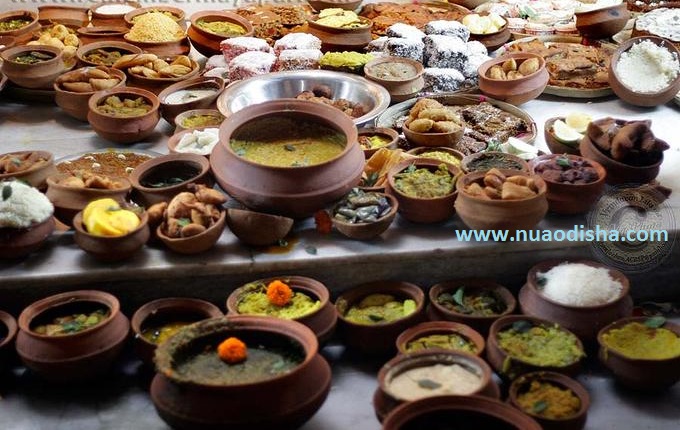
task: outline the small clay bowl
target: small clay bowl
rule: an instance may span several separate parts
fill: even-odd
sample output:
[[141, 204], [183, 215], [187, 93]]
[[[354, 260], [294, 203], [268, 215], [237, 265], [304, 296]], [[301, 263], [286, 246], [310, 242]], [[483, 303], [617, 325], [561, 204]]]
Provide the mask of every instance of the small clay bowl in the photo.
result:
[[[396, 281], [377, 281], [364, 284], [345, 291], [336, 300], [335, 305], [338, 315], [338, 330], [346, 346], [352, 351], [362, 354], [377, 356], [389, 355], [395, 353], [395, 341], [401, 332], [424, 319], [425, 296], [421, 288], [412, 283]], [[365, 297], [372, 294], [387, 294], [392, 295], [398, 300], [413, 299], [416, 303], [416, 310], [411, 314], [395, 321], [370, 325], [357, 324], [346, 319], [345, 315], [352, 305], [360, 301]]]
[[87, 8], [75, 6], [57, 5], [42, 5], [38, 7], [39, 23], [43, 25], [60, 24], [72, 27], [84, 27], [88, 25], [90, 20]]
[[[621, 54], [627, 51], [634, 45], [646, 40], [652, 42], [658, 46], [667, 49], [676, 59], [680, 57], [680, 51], [677, 46], [665, 39], [658, 37], [650, 36], [631, 38], [621, 44], [612, 55], [608, 69], [609, 83], [615, 94], [624, 101], [635, 106], [652, 107], [664, 104], [670, 101], [677, 95], [680, 90], [680, 74], [677, 74], [675, 78], [664, 88], [655, 92], [640, 92], [626, 86], [619, 77], [617, 71]], [[623, 6], [625, 11], [625, 3], [618, 6]]]
[[[91, 97], [96, 91], [86, 92], [75, 92], [64, 89], [63, 83], [71, 80], [76, 77], [85, 73], [89, 67], [84, 67], [63, 74], [57, 78], [53, 85], [55, 93], [55, 103], [70, 116], [81, 121], [87, 122], [87, 117], [89, 110], [88, 102]], [[127, 77], [122, 71], [104, 66], [97, 66], [97, 68], [120, 80], [119, 84], [112, 88], [117, 88], [125, 86]]]
[[110, 1], [92, 6], [90, 9], [91, 17], [91, 23], [93, 27], [112, 26], [125, 27], [126, 23], [124, 17], [128, 12], [112, 14], [108, 13], [101, 13], [98, 9], [103, 6], [113, 4], [127, 5], [136, 8], [140, 8], [141, 4], [136, 1], [118, 0], [116, 1]]
[[367, 137], [378, 135], [391, 140], [382, 146], [372, 147], [369, 149], [362, 147], [365, 158], [368, 159], [377, 152], [380, 148], [394, 149], [396, 148], [399, 140], [399, 134], [394, 130], [390, 128], [378, 127], [367, 127], [358, 129], [358, 133], [360, 140], [362, 136]]
[[63, 224], [70, 226], [76, 214], [85, 208], [89, 202], [102, 198], [110, 198], [121, 203], [125, 202], [127, 196], [131, 189], [130, 181], [126, 178], [120, 177], [111, 179], [115, 180], [121, 186], [115, 189], [77, 188], [65, 186], [60, 183], [63, 179], [71, 177], [73, 175], [61, 173], [47, 177], [47, 182], [48, 186], [46, 194], [55, 207], [55, 217]]
[[[478, 69], [479, 81], [479, 89], [485, 94], [495, 99], [504, 101], [514, 105], [519, 105], [527, 102], [539, 96], [543, 91], [547, 85], [549, 80], [549, 74], [545, 67], [545, 59], [540, 55], [529, 53], [510, 53], [487, 61], [481, 64]], [[502, 80], [500, 79], [493, 79], [487, 75], [492, 66], [499, 66], [505, 61], [514, 58], [519, 67], [525, 61], [532, 59], [537, 59], [539, 63], [539, 69], [528, 75], [515, 79]]]
[[123, 236], [99, 236], [88, 233], [83, 224], [83, 211], [77, 213], [72, 222], [74, 230], [74, 240], [79, 247], [98, 260], [106, 262], [111, 262], [124, 260], [133, 256], [148, 240], [150, 236], [150, 230], [148, 224], [148, 216], [145, 211], [140, 217], [140, 224], [136, 229]]
[[204, 252], [213, 247], [219, 239], [224, 229], [225, 223], [225, 211], [221, 209], [219, 218], [213, 225], [203, 232], [194, 236], [182, 238], [172, 238], [167, 236], [163, 231], [164, 224], [157, 226], [156, 234], [161, 241], [171, 250], [177, 253], [184, 254], [196, 254]]
[[[154, 158], [143, 163], [136, 167], [129, 176], [130, 181], [134, 189], [133, 194], [133, 200], [147, 207], [160, 202], [169, 202], [175, 195], [188, 190], [189, 184], [202, 184], [212, 187], [214, 181], [210, 173], [210, 166], [208, 160], [201, 155], [184, 153], [175, 153]], [[169, 186], [153, 188], [148, 182], [162, 181], [176, 176], [177, 170], [191, 170], [193, 176], [181, 182]]]
[[394, 167], [388, 174], [388, 178], [387, 193], [394, 195], [398, 201], [399, 207], [398, 211], [400, 215], [411, 222], [420, 223], [434, 223], [444, 221], [451, 217], [455, 212], [454, 204], [458, 193], [455, 188], [448, 194], [442, 197], [430, 198], [422, 198], [409, 196], [398, 190], [395, 184], [395, 176], [411, 166], [415, 165], [417, 169], [424, 168], [434, 171], [442, 164], [446, 166], [449, 173], [454, 178], [454, 182], [458, 182], [460, 171], [449, 164], [434, 160], [426, 159], [404, 160]]
[[545, 121], [544, 128], [544, 137], [549, 150], [554, 154], [565, 154], [580, 155], [579, 145], [580, 141], [574, 142], [573, 146], [562, 142], [555, 136], [553, 126], [556, 120], [560, 120], [564, 121], [566, 117], [553, 117]]
[[18, 172], [10, 173], [0, 173], [0, 181], [4, 181], [12, 179], [20, 180], [42, 191], [46, 190], [48, 177], [57, 173], [54, 161], [54, 157], [52, 153], [47, 151], [17, 151], [9, 153], [0, 154], [0, 157], [11, 155], [21, 156], [25, 154], [36, 153], [38, 157], [46, 160], [45, 164], [32, 166], [29, 168]]
[[12, 36], [0, 36], [0, 52], [13, 47], [16, 45], [16, 38]]
[[331, 8], [338, 8], [352, 11], [356, 10], [363, 1], [364, 0], [308, 0], [307, 2], [314, 10], [318, 12], [324, 9]]
[[[418, 159], [426, 159], [435, 160], [449, 164], [458, 169], [460, 169], [462, 160], [465, 156], [463, 153], [455, 149], [448, 147], [417, 147], [407, 151], [407, 154], [415, 155]], [[453, 163], [440, 160], [427, 156], [426, 153], [435, 152], [444, 152], [450, 154], [458, 160], [458, 163]]]
[[[126, 73], [128, 76], [128, 85], [132, 87], [141, 88], [158, 95], [167, 88], [178, 83], [183, 83], [197, 76], [200, 71], [200, 66], [195, 60], [191, 60], [192, 68], [191, 72], [179, 77], [157, 78], [151, 78], [133, 73], [127, 68]], [[165, 56], [161, 55], [158, 57], [168, 63], [172, 63], [177, 56], [175, 55], [169, 55]], [[217, 82], [216, 78], [210, 78], [215, 82]], [[218, 92], [215, 97], [216, 98], [219, 94]]]
[[293, 227], [294, 219], [288, 217], [241, 209], [229, 208], [226, 211], [226, 222], [233, 234], [242, 242], [251, 246], [266, 246], [275, 244], [280, 240], [286, 237]]
[[[122, 350], [129, 333], [130, 323], [121, 311], [119, 301], [112, 295], [103, 291], [87, 290], [80, 290], [53, 295], [35, 302], [23, 310], [18, 320], [19, 330], [16, 341], [16, 348], [20, 358], [27, 367], [45, 379], [53, 382], [64, 383], [91, 382], [95, 378], [107, 373], [111, 366]], [[36, 325], [50, 321], [56, 317], [75, 313], [90, 312], [97, 308], [107, 308], [110, 314], [106, 319], [97, 325], [73, 334], [56, 336], [41, 335], [33, 331]]]
[[319, 38], [322, 42], [321, 50], [324, 52], [335, 51], [362, 51], [371, 42], [372, 38], [371, 34], [372, 22], [370, 19], [360, 16], [359, 18], [363, 25], [357, 28], [337, 28], [319, 24], [316, 21], [319, 15], [313, 15], [307, 19], [307, 32]]
[[17, 334], [18, 328], [16, 321], [11, 315], [3, 311], [0, 311], [0, 374], [5, 374], [10, 364], [11, 358], [14, 353], [14, 342]]
[[[487, 335], [492, 324], [499, 318], [506, 315], [512, 314], [515, 310], [517, 303], [511, 292], [506, 288], [490, 279], [472, 278], [467, 278], [442, 282], [434, 285], [429, 290], [428, 295], [430, 304], [428, 306], [427, 313], [430, 320], [435, 321], [441, 320], [454, 322], [467, 325], [485, 336]], [[493, 291], [506, 305], [505, 311], [498, 315], [484, 316], [478, 316], [461, 313], [446, 307], [439, 303], [438, 297], [445, 293], [454, 294], [461, 287], [465, 287], [464, 291], [471, 292], [489, 290]]]
[[[186, 130], [181, 131], [174, 134], [169, 138], [167, 142], [168, 152], [171, 154], [182, 153], [186, 153], [182, 151], [177, 151], [176, 148], [179, 143], [186, 134], [190, 134], [196, 131], [204, 130], [210, 128], [219, 129], [219, 126], [208, 126], [204, 127], [197, 127], [192, 129]], [[209, 159], [210, 153], [205, 154], [200, 154]], [[219, 141], [216, 143], [219, 144]]]
[[[603, 335], [613, 329], [621, 328], [627, 324], [633, 322], [643, 323], [649, 318], [645, 317], [629, 317], [616, 321], [600, 330], [597, 336], [599, 347], [599, 359], [613, 374], [615, 379], [623, 385], [639, 391], [659, 391], [667, 389], [675, 384], [680, 378], [680, 355], [666, 359], [637, 359], [628, 357], [610, 348], [604, 343]], [[671, 331], [680, 337], [680, 325], [670, 322], [666, 322], [662, 327]]]
[[481, 379], [480, 388], [468, 394], [461, 394], [461, 396], [483, 396], [495, 399], [500, 399], [500, 389], [492, 378], [492, 371], [488, 364], [478, 356], [459, 351], [435, 350], [437, 351], [421, 351], [397, 356], [387, 362], [380, 370], [378, 374], [378, 387], [374, 395], [374, 407], [377, 418], [382, 422], [389, 413], [400, 405], [414, 401], [398, 397], [390, 389], [390, 384], [392, 380], [401, 374], [409, 370], [437, 365], [458, 365], [475, 374]]
[[[0, 64], [0, 69], [7, 77], [11, 82], [20, 87], [34, 89], [51, 88], [54, 82], [67, 68], [64, 63], [62, 56], [62, 52], [59, 48], [43, 45], [21, 45], [1, 51], [0, 56], [3, 60]], [[33, 64], [24, 64], [13, 61], [16, 57], [32, 52], [38, 52], [53, 56], [48, 60]]]
[[428, 132], [427, 133], [412, 131], [405, 123], [402, 128], [404, 135], [409, 142], [415, 146], [438, 147], [453, 147], [462, 139], [464, 132], [464, 128], [460, 127], [454, 131], [446, 133]]
[[[191, 41], [194, 48], [203, 55], [207, 57], [220, 54], [220, 44], [223, 40], [239, 36], [252, 36], [254, 31], [253, 25], [245, 18], [235, 13], [226, 11], [211, 11], [200, 11], [193, 14], [190, 18], [191, 24], [186, 32]], [[245, 33], [231, 36], [217, 34], [206, 30], [197, 25], [198, 20], [209, 22], [219, 21], [239, 25]]]
[[[127, 144], [141, 141], [152, 134], [160, 119], [158, 99], [154, 93], [141, 89], [124, 86], [94, 93], [88, 101], [89, 112], [87, 118], [94, 131], [102, 138], [116, 143]], [[123, 98], [135, 98], [142, 97], [153, 107], [145, 114], [134, 117], [113, 116], [99, 112], [98, 108], [109, 96], [117, 96]]]
[[144, 7], [133, 10], [125, 14], [123, 18], [127, 27], [131, 28], [134, 24], [134, 20], [139, 16], [151, 12], [155, 12], [168, 13], [172, 15], [172, 19], [178, 23], [182, 28], [186, 30], [186, 15], [184, 10], [175, 7], [160, 5], [153, 5], [155, 6]]
[[581, 363], [583, 356], [570, 363], [563, 366], [541, 366], [529, 363], [518, 358], [508, 355], [508, 353], [500, 347], [497, 339], [498, 333], [506, 329], [511, 328], [514, 323], [520, 321], [526, 321], [535, 326], [555, 327], [564, 332], [571, 334], [576, 338], [576, 342], [581, 351], [583, 351], [583, 346], [579, 338], [568, 330], [551, 321], [525, 315], [508, 315], [500, 318], [493, 323], [490, 329], [486, 344], [487, 345], [486, 356], [487, 360], [500, 376], [511, 380], [523, 374], [535, 371], [552, 371], [573, 376], [579, 372], [581, 368]]
[[[501, 152], [490, 151], [488, 152], [483, 152], [475, 153], [465, 156], [461, 161], [461, 167], [463, 171], [467, 173], [474, 172], [484, 172], [491, 169], [493, 167], [500, 169], [520, 170], [526, 172], [530, 172], [531, 170], [527, 162], [523, 159], [515, 155]], [[497, 159], [493, 161], [487, 161], [484, 167], [475, 166], [476, 163], [480, 163], [479, 159], [484, 160], [489, 158]]]
[[[397, 57], [393, 56], [386, 56], [377, 58], [370, 61], [365, 65], [364, 70], [365, 77], [370, 80], [376, 82], [386, 88], [390, 94], [390, 98], [392, 103], [400, 102], [412, 98], [424, 88], [424, 81], [422, 77], [424, 70], [422, 63], [408, 58]], [[402, 78], [387, 79], [378, 73], [375, 68], [387, 63], [390, 64], [400, 64], [413, 70], [412, 74]]]
[[[82, 27], [77, 29], [76, 31], [81, 43], [79, 50], [88, 45], [96, 43], [125, 43], [124, 35], [130, 30], [126, 27], [101, 26], [103, 27]], [[135, 46], [135, 49], [141, 52], [141, 49]]]
[[[473, 355], [481, 356], [485, 348], [485, 340], [480, 334], [467, 325], [449, 321], [431, 321], [421, 323], [409, 328], [400, 334], [396, 341], [396, 346], [399, 353], [404, 354], [414, 353], [407, 350], [408, 344], [413, 341], [431, 335], [453, 334], [461, 336], [474, 345], [475, 349]], [[426, 348], [427, 351], [451, 351], [454, 349], [434, 348]]]
[[532, 418], [507, 404], [491, 398], [480, 396], [437, 396], [406, 403], [394, 409], [383, 421], [382, 430], [422, 429], [434, 428], [436, 424], [463, 422], [475, 426], [480, 429], [529, 430], [541, 430], [541, 426]]
[[311, 278], [300, 276], [282, 276], [280, 277], [271, 277], [251, 282], [234, 290], [228, 297], [226, 303], [226, 308], [229, 315], [245, 315], [266, 316], [268, 315], [246, 314], [241, 314], [238, 309], [239, 303], [242, 296], [260, 285], [267, 285], [271, 282], [277, 280], [281, 280], [290, 286], [293, 291], [302, 293], [320, 302], [320, 306], [312, 312], [297, 318], [291, 319], [303, 324], [311, 329], [315, 334], [320, 344], [324, 343], [330, 339], [335, 329], [337, 321], [337, 314], [334, 306], [330, 301], [330, 294], [327, 287], [323, 283]]
[[191, 127], [186, 124], [185, 121], [193, 116], [203, 115], [215, 117], [215, 123], [211, 126], [219, 127], [222, 122], [226, 118], [216, 109], [192, 109], [184, 112], [180, 113], [176, 116], [174, 121], [175, 129], [175, 133], [185, 130], [196, 128], [203, 127], [203, 125], [196, 127]]
[[[517, 409], [525, 413], [534, 419], [541, 425], [544, 430], [580, 430], [584, 428], [587, 420], [587, 413], [590, 406], [590, 396], [585, 388], [577, 381], [563, 374], [552, 372], [533, 372], [521, 376], [511, 383], [509, 394], [508, 402]], [[518, 399], [519, 395], [527, 391], [532, 381], [537, 381], [549, 383], [563, 389], [569, 389], [580, 401], [580, 408], [574, 415], [564, 418], [547, 418], [532, 411], [523, 409], [520, 405]]]
[[339, 232], [350, 239], [361, 240], [370, 240], [379, 236], [389, 228], [396, 216], [399, 206], [397, 198], [390, 194], [382, 193], [378, 193], [389, 200], [391, 208], [389, 212], [380, 218], [373, 222], [367, 223], [351, 223], [339, 220], [331, 215], [331, 219], [334, 226]]
[[116, 51], [120, 52], [122, 55], [133, 54], [138, 54], [143, 53], [141, 49], [135, 46], [125, 42], [105, 40], [83, 45], [76, 50], [76, 55], [79, 61], [83, 64], [91, 66], [100, 66], [104, 65], [89, 60], [85, 57], [93, 51], [101, 50], [109, 52]]
[[28, 228], [22, 228], [18, 229], [12, 228], [0, 228], [0, 260], [8, 260], [19, 259], [24, 257], [39, 249], [46, 241], [55, 229], [55, 222], [54, 217], [50, 216], [43, 222], [35, 224]]
[[14, 37], [17, 44], [22, 44], [28, 42], [32, 37], [32, 33], [36, 31], [40, 26], [37, 12], [32, 10], [15, 10], [11, 11], [0, 13], [0, 22], [18, 19], [29, 21], [26, 25], [16, 30], [0, 31], [0, 36], [10, 36]]
[[131, 319], [131, 328], [134, 335], [134, 347], [137, 355], [146, 366], [153, 366], [153, 357], [158, 344], [152, 342], [143, 337], [143, 332], [149, 327], [158, 327], [164, 324], [175, 322], [182, 322], [191, 323], [210, 318], [222, 317], [223, 313], [218, 307], [206, 301], [194, 298], [176, 297], [170, 297], [154, 300], [143, 305], [134, 313]]
[[[482, 34], [470, 32], [469, 40], [473, 41], [477, 41], [483, 44], [487, 48], [488, 52], [494, 51], [502, 46], [509, 41], [512, 35], [506, 19], [505, 24], [497, 31], [490, 33]], [[478, 14], [483, 16], [489, 13], [483, 12]]]
[[576, 27], [582, 36], [591, 39], [606, 39], [623, 30], [631, 16], [624, 1], [615, 5], [582, 12], [576, 11], [575, 15], [576, 21]]
[[164, 57], [178, 55], [189, 55], [191, 48], [191, 44], [189, 38], [185, 36], [177, 40], [166, 42], [148, 42], [136, 41], [129, 38], [129, 33], [127, 33], [123, 36], [125, 41], [138, 47], [145, 52], [154, 54], [160, 57]]
[[[168, 123], [173, 124], [177, 115], [190, 110], [213, 108], [218, 97], [224, 89], [226, 84], [224, 80], [218, 77], [196, 77], [180, 81], [165, 88], [159, 93], [160, 109], [161, 115]], [[181, 103], [168, 103], [166, 99], [174, 93], [180, 91], [193, 89], [207, 89], [214, 90], [214, 94], [209, 96]]]

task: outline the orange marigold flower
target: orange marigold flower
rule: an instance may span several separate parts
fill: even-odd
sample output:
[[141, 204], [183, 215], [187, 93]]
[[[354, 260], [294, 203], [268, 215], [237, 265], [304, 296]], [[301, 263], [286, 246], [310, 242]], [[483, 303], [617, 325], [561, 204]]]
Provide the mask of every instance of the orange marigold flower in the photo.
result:
[[231, 364], [242, 362], [247, 358], [247, 348], [245, 343], [235, 337], [231, 337], [220, 343], [217, 349], [218, 355], [222, 361]]
[[317, 231], [322, 234], [330, 234], [332, 229], [332, 221], [327, 211], [323, 210], [319, 210], [314, 214], [314, 218], [316, 226]]
[[268, 298], [269, 302], [277, 306], [284, 306], [289, 303], [293, 295], [292, 289], [285, 283], [279, 280], [274, 280], [268, 284], [266, 293]]

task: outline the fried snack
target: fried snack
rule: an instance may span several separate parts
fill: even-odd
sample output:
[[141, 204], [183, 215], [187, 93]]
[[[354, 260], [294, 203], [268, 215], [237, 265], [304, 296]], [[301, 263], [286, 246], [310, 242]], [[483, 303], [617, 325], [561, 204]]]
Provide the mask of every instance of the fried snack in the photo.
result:
[[409, 122], [406, 124], [409, 130], [418, 133], [426, 133], [430, 131], [435, 123], [435, 121], [431, 119], [425, 118], [420, 118]]
[[86, 93], [113, 88], [121, 82], [119, 78], [111, 74], [102, 66], [96, 67], [85, 67], [71, 73], [57, 81], [60, 87], [67, 91], [82, 93]]
[[519, 185], [514, 183], [508, 180], [503, 183], [501, 194], [501, 199], [506, 200], [518, 200], [532, 197], [536, 195], [536, 192], [535, 192], [526, 186]]
[[414, 119], [418, 118], [421, 111], [425, 109], [432, 108], [443, 108], [444, 106], [439, 102], [433, 99], [425, 98], [420, 98], [411, 109], [409, 115], [410, 118]]
[[495, 65], [488, 70], [487, 76], [491, 79], [500, 80], [505, 80], [506, 78], [506, 73], [501, 66]]
[[518, 67], [515, 58], [511, 58], [503, 62], [501, 67], [503, 72], [507, 73], [510, 71], [514, 71], [518, 70]]
[[137, 66], [143, 66], [154, 61], [158, 59], [157, 55], [146, 53], [141, 53], [139, 54], [130, 54], [124, 55], [114, 63], [113, 67], [120, 70], [126, 69]]
[[536, 58], [530, 58], [525, 60], [521, 63], [517, 69], [518, 72], [524, 76], [527, 76], [538, 71], [540, 64], [539, 60]]
[[443, 133], [452, 133], [460, 130], [462, 128], [454, 121], [436, 121], [432, 127], [432, 132]]
[[434, 121], [454, 121], [458, 118], [454, 113], [444, 107], [440, 108], [427, 108], [420, 111], [418, 115], [418, 119], [430, 119]]
[[153, 54], [132, 54], [123, 56], [113, 64], [114, 68], [125, 70], [131, 74], [153, 79], [170, 78], [179, 78], [192, 72], [193, 68], [192, 63], [188, 56], [182, 55], [178, 56], [170, 63], [163, 59]]
[[377, 152], [366, 161], [362, 178], [363, 183], [373, 187], [384, 187], [387, 181], [387, 174], [392, 168], [405, 159], [416, 158], [400, 149], [393, 150], [386, 148], [380, 148]]

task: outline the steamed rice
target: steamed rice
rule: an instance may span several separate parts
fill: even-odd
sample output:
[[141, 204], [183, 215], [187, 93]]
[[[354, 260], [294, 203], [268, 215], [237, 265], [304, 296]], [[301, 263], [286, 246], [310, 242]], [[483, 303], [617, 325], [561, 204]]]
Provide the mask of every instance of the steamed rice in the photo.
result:
[[594, 306], [609, 303], [620, 297], [623, 289], [622, 284], [611, 277], [608, 269], [594, 267], [580, 263], [565, 263], [554, 267], [544, 273], [537, 274], [541, 291], [545, 297], [561, 304], [572, 306]]

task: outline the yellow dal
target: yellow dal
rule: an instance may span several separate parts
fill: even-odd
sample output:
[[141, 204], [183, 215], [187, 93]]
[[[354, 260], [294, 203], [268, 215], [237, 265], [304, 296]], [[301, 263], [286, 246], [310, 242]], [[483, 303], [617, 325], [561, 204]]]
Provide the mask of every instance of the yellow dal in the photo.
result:
[[609, 348], [629, 358], [636, 359], [668, 359], [680, 356], [680, 338], [673, 331], [663, 328], [651, 328], [638, 322], [632, 322], [620, 328], [610, 330], [603, 335], [603, 342]]

